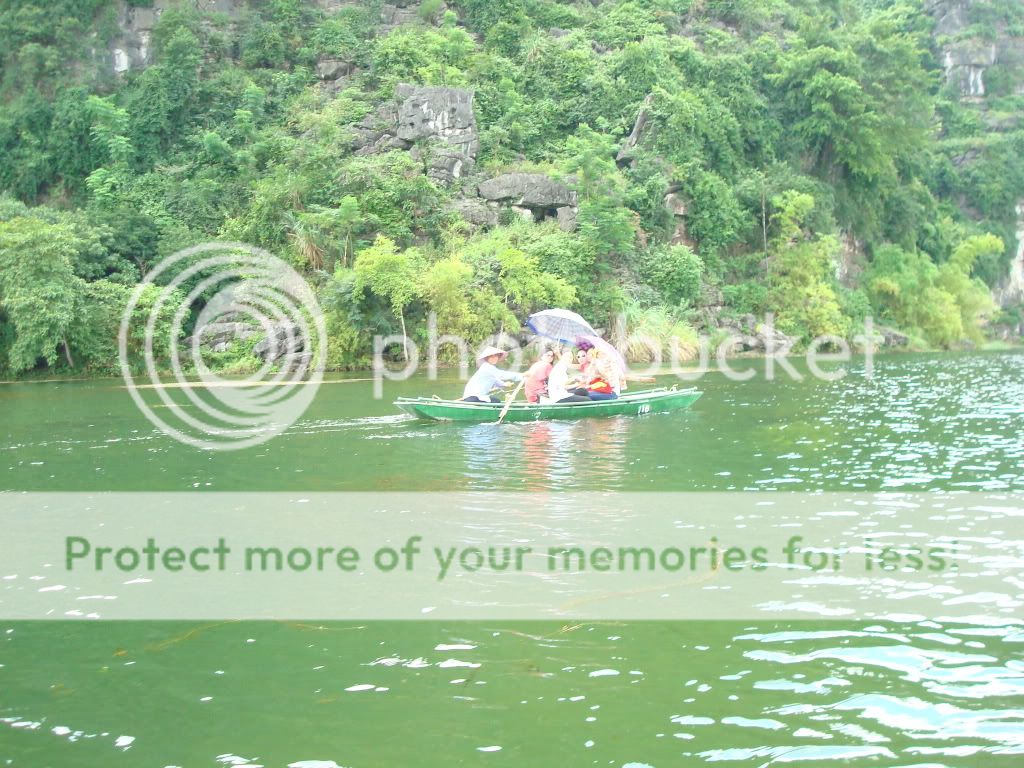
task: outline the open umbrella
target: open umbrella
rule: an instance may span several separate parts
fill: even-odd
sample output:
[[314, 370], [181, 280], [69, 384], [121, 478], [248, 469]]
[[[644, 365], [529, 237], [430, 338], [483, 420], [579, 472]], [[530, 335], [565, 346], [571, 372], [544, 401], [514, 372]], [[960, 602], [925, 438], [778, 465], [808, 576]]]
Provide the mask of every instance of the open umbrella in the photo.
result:
[[579, 314], [563, 309], [550, 309], [534, 313], [527, 319], [527, 324], [536, 334], [571, 344], [579, 336], [598, 336], [593, 328]]

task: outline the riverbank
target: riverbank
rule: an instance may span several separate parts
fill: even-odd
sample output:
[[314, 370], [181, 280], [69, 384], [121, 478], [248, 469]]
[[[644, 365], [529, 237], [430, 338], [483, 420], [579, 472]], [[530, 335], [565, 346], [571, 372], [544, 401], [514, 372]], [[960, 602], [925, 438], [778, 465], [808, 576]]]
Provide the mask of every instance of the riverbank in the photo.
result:
[[[29, 372], [19, 377], [0, 379], [0, 385], [121, 380], [122, 376], [111, 373], [84, 374], [79, 371], [66, 372], [47, 370]], [[1010, 352], [1024, 349], [1024, 341], [1013, 342], [993, 340], [976, 349], [966, 347], [955, 349], [881, 347], [871, 354], [876, 355], [925, 354], [940, 354], [959, 355], [972, 352]], [[240, 369], [236, 364], [222, 369], [213, 369], [213, 373], [219, 376], [246, 376], [258, 370], [260, 361], [255, 361], [250, 369]], [[373, 369], [369, 366], [326, 368], [323, 372], [333, 374], [373, 374]], [[762, 351], [744, 351], [731, 353], [726, 356], [727, 360], [763, 359], [768, 356]], [[688, 361], [675, 370], [694, 373], [700, 371], [699, 364]], [[454, 363], [438, 362], [438, 371], [456, 370], [458, 366]], [[141, 388], [162, 387], [184, 387], [189, 385], [170, 383], [157, 385], [138, 384]], [[666, 365], [657, 372], [649, 375], [670, 375], [675, 371]], [[783, 356], [786, 360], [803, 358], [804, 354], [799, 351]], [[161, 377], [174, 378], [174, 371], [166, 369], [159, 372]], [[635, 363], [631, 367], [647, 372], [649, 364]], [[358, 379], [345, 379], [345, 381], [373, 381], [372, 376]], [[192, 383], [198, 386], [202, 384], [196, 378]], [[216, 383], [205, 386], [218, 386]], [[189, 374], [190, 381], [194, 374]]]

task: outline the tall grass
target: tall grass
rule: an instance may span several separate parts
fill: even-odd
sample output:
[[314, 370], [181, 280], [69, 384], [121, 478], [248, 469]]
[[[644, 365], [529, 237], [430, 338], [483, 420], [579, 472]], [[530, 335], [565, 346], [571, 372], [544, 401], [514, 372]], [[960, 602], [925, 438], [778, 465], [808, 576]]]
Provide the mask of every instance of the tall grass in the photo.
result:
[[699, 351], [699, 337], [697, 331], [674, 310], [664, 307], [642, 307], [636, 303], [627, 305], [624, 312], [625, 328], [624, 338], [618, 339], [620, 349], [629, 363], [645, 363], [693, 360]]

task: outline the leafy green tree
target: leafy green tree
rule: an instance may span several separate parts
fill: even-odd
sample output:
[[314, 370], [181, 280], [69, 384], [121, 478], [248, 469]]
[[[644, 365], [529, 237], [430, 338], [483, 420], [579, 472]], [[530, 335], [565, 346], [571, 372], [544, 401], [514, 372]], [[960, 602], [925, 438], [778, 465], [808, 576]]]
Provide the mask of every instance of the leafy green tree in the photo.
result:
[[438, 334], [449, 334], [467, 337], [474, 322], [470, 304], [470, 297], [473, 291], [473, 269], [457, 255], [453, 255], [434, 263], [422, 276], [421, 289], [430, 309], [436, 313]]
[[471, 239], [457, 250], [472, 267], [477, 283], [486, 286], [487, 290], [498, 298], [508, 312], [503, 316], [500, 330], [508, 330], [509, 326], [518, 327], [519, 323], [534, 311], [552, 307], [570, 307], [575, 304], [576, 290], [568, 281], [541, 268], [539, 256], [529, 253], [518, 245], [514, 234], [517, 230], [513, 228], [495, 230]]
[[86, 181], [86, 185], [100, 206], [109, 206], [117, 202], [130, 182], [132, 173], [130, 166], [134, 153], [132, 143], [126, 134], [129, 127], [129, 116], [127, 110], [116, 106], [111, 100], [90, 95], [87, 106], [92, 118], [90, 133], [93, 142], [105, 156], [105, 163], [91, 172]]
[[163, 48], [156, 65], [148, 67], [139, 77], [129, 92], [126, 107], [130, 115], [130, 137], [139, 154], [139, 160], [147, 167], [152, 166], [160, 155], [167, 151], [191, 127], [199, 106], [195, 99], [199, 83], [199, 69], [203, 54], [202, 46], [194, 33], [185, 28], [180, 28], [172, 35]]
[[503, 22], [510, 23], [515, 23], [525, 18], [526, 0], [458, 0], [455, 4], [465, 15], [466, 20], [471, 29], [484, 34], [496, 25]]
[[75, 311], [85, 283], [74, 274], [72, 263], [80, 244], [71, 227], [49, 224], [33, 218], [21, 217], [0, 223], [0, 306], [14, 330], [14, 340], [7, 352], [7, 366], [14, 374], [35, 367], [38, 360], [43, 359], [50, 365], [55, 365], [61, 351], [69, 367], [75, 367], [68, 341], [68, 333], [76, 319]]
[[390, 95], [395, 85], [401, 82], [410, 82], [432, 85], [467, 85], [465, 71], [469, 65], [469, 55], [473, 48], [473, 41], [463, 29], [447, 24], [441, 31], [419, 27], [400, 27], [376, 43], [372, 59], [372, 70], [384, 93]]
[[[626, 305], [651, 330], [682, 323], [702, 281], [721, 289], [727, 313], [777, 311], [786, 328], [801, 335], [864, 317], [867, 301], [878, 316], [937, 346], [979, 341], [991, 304], [979, 281], [999, 285], [1016, 250], [1017, 205], [1024, 196], [1024, 133], [1019, 127], [1021, 61], [1006, 45], [985, 73], [986, 97], [962, 101], [954, 83], [943, 86], [942, 41], [920, 3], [885, 0], [612, 0], [449, 0], [447, 13], [433, 0], [418, 0], [420, 18], [388, 31], [380, 27], [381, 0], [347, 5], [328, 14], [304, 0], [259, 0], [233, 21], [190, 3], [173, 3], [158, 15], [148, 66], [114, 75], [105, 56], [118, 32], [115, 6], [98, 0], [24, 0], [0, 8], [0, 220], [68, 234], [76, 323], [53, 349], [92, 371], [107, 365], [116, 301], [161, 256], [213, 237], [247, 241], [288, 257], [316, 283], [328, 310], [332, 367], [368, 362], [373, 334], [407, 325], [412, 337], [422, 337], [429, 310], [471, 339], [516, 326], [530, 309], [566, 302], [600, 325]], [[430, 181], [423, 158], [402, 149], [380, 154], [355, 154], [352, 138], [403, 82], [471, 87], [480, 139], [477, 168], [484, 177], [510, 171], [563, 173], [580, 198], [576, 231], [521, 220], [506, 209], [499, 225], [469, 236], [454, 225], [449, 198], [474, 195], [464, 179], [448, 188]], [[393, 242], [396, 254], [423, 254], [414, 296], [398, 310], [348, 268], [381, 234]], [[1020, 30], [1024, 16], [1014, 0], [975, 0], [962, 37], [990, 46]], [[836, 235], [867, 262], [858, 287], [841, 289], [831, 275]], [[0, 308], [0, 357], [5, 360], [20, 336], [9, 312]], [[348, 64], [344, 79], [321, 83], [314, 68], [321, 57]], [[1001, 236], [1007, 247], [973, 239], [979, 231]], [[640, 114], [640, 129], [619, 155]], [[812, 196], [810, 211], [795, 195]]]
[[313, 204], [308, 210], [286, 213], [286, 220], [292, 245], [298, 253], [300, 262], [305, 263], [311, 270], [333, 269], [333, 264], [339, 261], [343, 267], [349, 266], [354, 250], [354, 235], [360, 223], [361, 214], [357, 199], [351, 196], [344, 196], [336, 209]]
[[907, 252], [895, 246], [887, 246], [878, 250], [864, 279], [872, 304], [887, 320], [921, 335], [931, 344], [949, 348], [967, 339], [977, 342], [981, 340], [980, 323], [995, 309], [991, 297], [981, 280], [970, 277], [972, 265], [984, 254], [1003, 250], [1002, 241], [991, 235], [968, 237], [956, 247], [950, 259], [942, 265], [935, 265], [924, 252]]
[[659, 24], [653, 11], [645, 7], [646, 3], [628, 1], [619, 3], [606, 4], [606, 12], [597, 15], [593, 23], [593, 33], [596, 40], [605, 45], [616, 47], [622, 47], [628, 43], [664, 33], [664, 27]]
[[342, 264], [347, 267], [353, 258], [354, 250], [354, 235], [360, 222], [362, 215], [358, 201], [353, 195], [346, 195], [339, 202], [334, 221], [343, 239], [342, 254]]
[[685, 183], [684, 188], [689, 200], [686, 217], [688, 234], [697, 241], [701, 255], [707, 260], [715, 258], [741, 238], [751, 223], [740, 206], [732, 189], [720, 176], [712, 172], [701, 172]]
[[[419, 277], [422, 270], [422, 259], [418, 251], [411, 249], [399, 251], [395, 243], [382, 234], [374, 241], [373, 245], [359, 253], [354, 262], [355, 290], [368, 289], [388, 302], [393, 312], [400, 322], [403, 336], [408, 338], [405, 319], [405, 309], [418, 295]], [[408, 344], [404, 343], [402, 351], [408, 361]]]
[[576, 187], [580, 195], [578, 221], [580, 231], [591, 240], [599, 254], [624, 253], [632, 247], [635, 235], [634, 222], [636, 215], [622, 205], [624, 181], [615, 164], [616, 143], [612, 137], [602, 134], [583, 124], [566, 142], [566, 171], [577, 174]]
[[983, 342], [981, 323], [995, 311], [995, 305], [987, 287], [980, 279], [971, 277], [972, 270], [979, 259], [987, 255], [1003, 254], [1004, 245], [1001, 239], [991, 234], [968, 237], [955, 248], [949, 260], [940, 266], [936, 283], [938, 287], [953, 296], [959, 310], [964, 336], [976, 344]]
[[642, 254], [639, 260], [640, 278], [649, 285], [654, 286], [669, 306], [676, 306], [683, 304], [693, 305], [700, 292], [703, 272], [703, 262], [691, 249], [684, 245], [653, 248]]
[[364, 66], [368, 63], [372, 47], [371, 41], [374, 31], [371, 8], [353, 7], [344, 7], [318, 25], [312, 36], [313, 47], [318, 54], [340, 59], [352, 65]]
[[833, 260], [838, 251], [838, 240], [830, 235], [812, 239], [802, 230], [802, 224], [814, 209], [814, 199], [810, 195], [790, 191], [772, 201], [778, 212], [776, 216], [779, 233], [772, 244], [769, 302], [777, 312], [778, 326], [783, 332], [808, 339], [818, 336], [830, 335], [842, 338], [849, 333], [849, 321], [843, 314], [832, 283]]

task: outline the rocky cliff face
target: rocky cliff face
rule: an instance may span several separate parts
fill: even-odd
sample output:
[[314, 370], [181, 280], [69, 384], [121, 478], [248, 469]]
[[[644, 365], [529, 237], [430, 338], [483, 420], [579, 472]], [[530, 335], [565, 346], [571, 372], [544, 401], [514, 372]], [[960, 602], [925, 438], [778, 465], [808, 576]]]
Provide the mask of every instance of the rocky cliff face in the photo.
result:
[[556, 218], [561, 228], [568, 231], [575, 228], [577, 211], [577, 194], [566, 185], [543, 174], [529, 173], [506, 173], [483, 182], [478, 187], [478, 196], [492, 203], [510, 206], [512, 210], [527, 220], [540, 221], [546, 218]]
[[383, 104], [354, 126], [353, 146], [357, 154], [365, 155], [403, 149], [424, 162], [428, 176], [442, 185], [449, 186], [463, 179], [460, 195], [449, 208], [473, 226], [494, 226], [498, 221], [500, 208], [505, 207], [534, 222], [553, 217], [565, 231], [576, 227], [577, 194], [564, 184], [543, 174], [529, 173], [508, 173], [480, 181], [478, 186], [472, 183], [479, 143], [472, 91], [457, 88], [398, 84], [393, 101]]
[[354, 148], [357, 154], [374, 154], [395, 149], [408, 150], [426, 162], [428, 175], [437, 182], [448, 185], [473, 171], [479, 145], [473, 102], [474, 95], [471, 90], [443, 87], [400, 84], [396, 89], [396, 101], [382, 104], [355, 126]]
[[[204, 14], [216, 13], [234, 22], [244, 14], [252, 0], [152, 0], [151, 7], [136, 7], [123, 0], [116, 1], [119, 34], [111, 43], [109, 50], [109, 65], [115, 74], [144, 68], [151, 63], [151, 40], [153, 31], [162, 12], [169, 8], [188, 3]], [[419, 14], [420, 0], [393, 0], [381, 4], [378, 31], [381, 35], [400, 25], [422, 21]], [[315, 0], [316, 4], [328, 15], [344, 8], [365, 5], [365, 0]], [[317, 68], [322, 79], [331, 80], [348, 73], [339, 67], [337, 60], [327, 60]], [[439, 19], [447, 7], [442, 1], [434, 16]]]
[[1018, 215], [1017, 228], [1017, 248], [1006, 279], [1000, 284], [994, 292], [994, 296], [1000, 306], [1007, 307], [1024, 303], [1024, 199], [1017, 204], [1016, 210]]
[[[959, 93], [962, 102], [980, 111], [988, 129], [995, 132], [1010, 131], [1024, 127], [1024, 116], [990, 110], [988, 101], [994, 96], [1024, 95], [1024, 38], [1003, 23], [995, 23], [995, 36], [983, 39], [972, 33], [973, 15], [989, 4], [990, 0], [931, 0], [926, 6], [935, 20], [934, 36], [941, 49], [941, 59], [947, 83]], [[1024, 302], [1024, 200], [1018, 202], [1015, 252], [1008, 275], [993, 291], [993, 296], [1000, 305], [1006, 307]], [[974, 163], [982, 156], [982, 149], [970, 149], [952, 159], [958, 165]], [[988, 82], [989, 76], [997, 71], [1001, 72], [1001, 93], [994, 93]]]
[[[977, 99], [987, 96], [985, 81], [986, 72], [995, 65], [1015, 66], [1024, 61], [1024, 38], [1014, 35], [1006, 28], [998, 29], [995, 40], [980, 39], [970, 35], [972, 6], [981, 4], [973, 0], [933, 0], [927, 7], [936, 22], [934, 34], [942, 46], [942, 60], [947, 82], [955, 86], [964, 98]], [[1024, 77], [1013, 86], [1016, 93], [1024, 93]]]
[[[183, 4], [181, 0], [153, 0], [151, 7], [137, 7], [129, 5], [125, 0], [117, 0], [117, 22], [120, 34], [111, 41], [109, 52], [110, 66], [115, 74], [122, 74], [130, 70], [145, 68], [151, 61], [151, 44], [152, 33], [162, 13], [169, 8]], [[203, 14], [220, 14], [231, 20], [239, 18], [246, 6], [245, 0], [189, 0]]]

